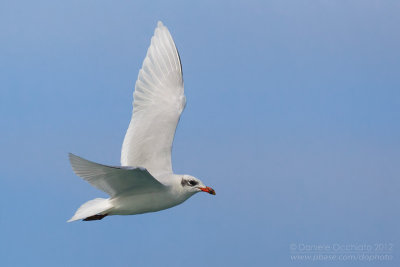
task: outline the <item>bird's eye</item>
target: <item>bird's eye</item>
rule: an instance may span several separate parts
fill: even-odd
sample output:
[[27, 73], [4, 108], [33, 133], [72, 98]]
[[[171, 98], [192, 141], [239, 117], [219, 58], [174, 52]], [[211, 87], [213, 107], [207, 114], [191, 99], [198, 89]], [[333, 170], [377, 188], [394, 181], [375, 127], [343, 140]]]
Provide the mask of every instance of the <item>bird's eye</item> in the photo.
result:
[[191, 186], [194, 186], [198, 184], [196, 181], [192, 180], [190, 180], [189, 183]]

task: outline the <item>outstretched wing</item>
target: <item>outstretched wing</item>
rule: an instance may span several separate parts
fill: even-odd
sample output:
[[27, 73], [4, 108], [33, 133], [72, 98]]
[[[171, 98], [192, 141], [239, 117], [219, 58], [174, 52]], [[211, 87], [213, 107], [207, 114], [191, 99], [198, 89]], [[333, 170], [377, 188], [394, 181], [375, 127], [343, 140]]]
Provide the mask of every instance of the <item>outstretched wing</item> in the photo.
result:
[[124, 192], [134, 190], [146, 192], [154, 192], [162, 189], [166, 187], [153, 177], [146, 169], [139, 167], [118, 167], [108, 166], [89, 161], [70, 153], [69, 157], [71, 165], [75, 173], [82, 178], [98, 189], [103, 191], [113, 197]]
[[172, 38], [167, 28], [159, 21], [158, 25], [153, 36], [141, 69], [138, 76], [135, 87], [132, 118], [123, 143], [121, 157], [121, 165], [126, 166], [143, 166], [154, 176], [165, 174], [172, 173], [171, 154], [173, 140], [176, 128], [181, 114], [185, 106], [185, 99], [181, 65], [179, 55]]

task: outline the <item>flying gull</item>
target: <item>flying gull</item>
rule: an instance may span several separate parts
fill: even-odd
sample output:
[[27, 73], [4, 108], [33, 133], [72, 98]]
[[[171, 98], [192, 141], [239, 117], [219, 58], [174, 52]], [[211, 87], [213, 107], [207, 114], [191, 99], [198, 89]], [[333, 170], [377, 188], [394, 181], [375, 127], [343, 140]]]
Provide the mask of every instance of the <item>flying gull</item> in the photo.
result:
[[180, 57], [171, 35], [162, 22], [158, 22], [135, 86], [132, 117], [122, 146], [121, 159], [121, 166], [110, 166], [92, 162], [69, 153], [70, 162], [75, 173], [96, 188], [108, 194], [109, 198], [96, 198], [83, 204], [68, 222], [79, 220], [89, 221], [94, 220], [100, 220], [107, 216], [114, 215], [129, 215], [160, 211], [180, 204], [198, 192], [205, 192], [215, 195], [215, 191], [211, 188], [206, 186], [198, 179], [190, 175], [174, 174], [172, 170], [171, 155], [172, 145], [177, 125], [186, 103]]

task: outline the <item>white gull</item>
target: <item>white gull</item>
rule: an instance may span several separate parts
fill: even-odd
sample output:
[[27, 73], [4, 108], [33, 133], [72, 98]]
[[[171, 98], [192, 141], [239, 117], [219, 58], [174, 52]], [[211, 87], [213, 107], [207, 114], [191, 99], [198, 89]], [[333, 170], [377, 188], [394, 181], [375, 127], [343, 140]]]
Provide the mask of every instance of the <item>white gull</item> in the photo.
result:
[[179, 119], [186, 103], [180, 58], [174, 42], [168, 29], [159, 21], [135, 85], [132, 117], [123, 143], [121, 155], [121, 166], [109, 166], [89, 161], [69, 153], [69, 158], [74, 172], [95, 187], [105, 192], [110, 196], [108, 199], [98, 198], [88, 201], [82, 205], [68, 222], [79, 220], [89, 221], [94, 220], [100, 220], [106, 216], [115, 215], [128, 215], [159, 211], [182, 203], [197, 192], [206, 192], [215, 195], [215, 191], [211, 188], [206, 186], [198, 179], [189, 175], [174, 174], [172, 170], [171, 153], [174, 136]]

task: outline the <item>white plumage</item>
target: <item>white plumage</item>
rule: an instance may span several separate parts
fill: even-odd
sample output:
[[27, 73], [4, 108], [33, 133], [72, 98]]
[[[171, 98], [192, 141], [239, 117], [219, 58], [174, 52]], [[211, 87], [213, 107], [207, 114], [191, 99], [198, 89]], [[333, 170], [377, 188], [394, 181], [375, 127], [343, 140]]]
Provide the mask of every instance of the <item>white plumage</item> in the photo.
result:
[[215, 194], [214, 190], [203, 185], [201, 181], [190, 175], [182, 175], [172, 174], [171, 152], [175, 131], [186, 102], [184, 90], [180, 57], [169, 30], [159, 21], [135, 85], [132, 117], [123, 143], [121, 155], [121, 166], [109, 166], [95, 163], [71, 154], [70, 159], [74, 172], [95, 187], [110, 195], [110, 199], [95, 199], [83, 204], [69, 221], [82, 220], [98, 220], [108, 215], [123, 215], [143, 213], [161, 210], [180, 204], [195, 193], [202, 191]]

